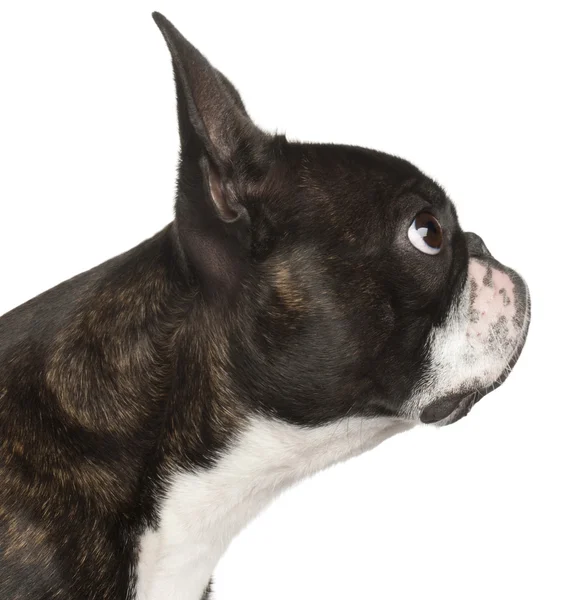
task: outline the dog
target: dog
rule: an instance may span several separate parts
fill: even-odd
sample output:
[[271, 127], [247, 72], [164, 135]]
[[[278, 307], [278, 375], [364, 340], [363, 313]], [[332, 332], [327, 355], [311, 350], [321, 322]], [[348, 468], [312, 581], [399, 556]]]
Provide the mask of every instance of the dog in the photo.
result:
[[524, 279], [492, 257], [479, 235], [462, 231], [453, 205], [442, 188], [406, 160], [361, 147], [296, 142], [262, 131], [251, 120], [235, 87], [159, 13], [153, 14], [171, 54], [177, 96], [180, 152], [174, 222], [140, 245], [37, 296], [0, 318], [0, 597], [4, 600], [110, 600], [208, 599], [214, 567], [234, 536], [285, 487], [317, 471], [361, 453], [418, 424], [448, 425], [465, 416], [478, 400], [505, 380], [524, 346], [530, 317], [530, 296]]

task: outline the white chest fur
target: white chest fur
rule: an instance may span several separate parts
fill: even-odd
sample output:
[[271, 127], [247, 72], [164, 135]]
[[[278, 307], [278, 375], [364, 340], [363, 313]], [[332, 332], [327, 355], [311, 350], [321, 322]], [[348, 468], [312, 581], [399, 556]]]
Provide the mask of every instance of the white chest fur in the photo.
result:
[[410, 428], [410, 422], [387, 418], [351, 418], [332, 424], [314, 428], [301, 427], [277, 421], [262, 419], [253, 420], [228, 452], [210, 469], [195, 473], [178, 473], [173, 477], [166, 497], [160, 507], [160, 524], [157, 531], [149, 530], [142, 535], [137, 573], [136, 600], [200, 600], [218, 561], [235, 535], [287, 486], [319, 470], [368, 450], [394, 434]]

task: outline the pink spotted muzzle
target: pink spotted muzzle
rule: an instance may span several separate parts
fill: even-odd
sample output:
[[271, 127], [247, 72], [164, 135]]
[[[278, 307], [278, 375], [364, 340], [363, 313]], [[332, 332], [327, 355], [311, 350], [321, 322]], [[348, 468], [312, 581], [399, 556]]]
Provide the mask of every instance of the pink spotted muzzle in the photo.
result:
[[492, 354], [499, 355], [502, 360], [506, 360], [523, 345], [529, 322], [530, 312], [529, 292], [525, 281], [514, 271], [495, 260], [477, 234], [466, 233], [469, 249], [468, 286], [470, 291], [469, 304], [469, 323], [467, 335], [470, 344], [474, 344]]
[[472, 258], [469, 263], [468, 275], [471, 291], [469, 315], [469, 323], [467, 335], [470, 343], [489, 344], [494, 350], [506, 354], [508, 346], [519, 339], [522, 329], [522, 321], [519, 317], [519, 308], [523, 301], [517, 295], [516, 285], [509, 273], [498, 268], [489, 261]]

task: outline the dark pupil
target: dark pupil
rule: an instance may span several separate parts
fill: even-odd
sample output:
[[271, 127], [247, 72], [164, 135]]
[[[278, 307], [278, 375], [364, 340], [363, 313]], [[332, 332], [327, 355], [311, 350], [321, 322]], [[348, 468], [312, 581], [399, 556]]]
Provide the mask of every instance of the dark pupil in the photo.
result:
[[439, 224], [434, 217], [427, 213], [421, 213], [416, 218], [416, 227], [420, 234], [428, 245], [433, 248], [440, 248], [442, 241], [442, 233]]

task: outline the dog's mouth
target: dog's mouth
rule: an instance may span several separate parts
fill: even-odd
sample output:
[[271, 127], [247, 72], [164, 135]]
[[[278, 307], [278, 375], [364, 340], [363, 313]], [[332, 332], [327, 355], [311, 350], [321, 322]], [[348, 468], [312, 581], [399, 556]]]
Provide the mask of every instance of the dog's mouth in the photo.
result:
[[506, 380], [520, 356], [524, 346], [529, 326], [530, 318], [530, 306], [529, 297], [527, 297], [523, 328], [520, 341], [512, 354], [512, 358], [508, 363], [501, 376], [494, 382], [488, 386], [475, 389], [468, 389], [464, 391], [445, 396], [432, 402], [421, 411], [420, 418], [421, 422], [425, 424], [433, 424], [442, 426], [452, 424], [458, 421], [467, 415], [476, 404], [485, 396], [500, 386]]

